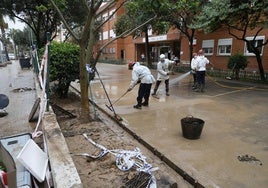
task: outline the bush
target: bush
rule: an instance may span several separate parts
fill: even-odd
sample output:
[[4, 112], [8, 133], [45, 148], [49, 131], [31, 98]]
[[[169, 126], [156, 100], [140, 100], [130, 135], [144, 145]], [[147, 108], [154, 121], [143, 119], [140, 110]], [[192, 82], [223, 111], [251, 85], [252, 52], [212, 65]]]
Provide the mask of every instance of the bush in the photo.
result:
[[228, 62], [227, 67], [233, 71], [233, 75], [235, 79], [239, 79], [239, 73], [240, 69], [244, 70], [247, 66], [248, 62], [247, 57], [239, 53], [237, 53], [232, 56], [230, 56]]
[[[50, 80], [51, 82], [55, 81], [54, 89], [53, 87], [54, 92], [62, 98], [66, 98], [68, 96], [68, 92], [69, 88], [71, 82], [77, 79], [79, 79], [79, 46], [69, 43], [64, 43], [52, 42], [51, 46], [50, 47], [50, 58], [49, 71]], [[40, 51], [42, 55], [45, 49], [41, 49]]]

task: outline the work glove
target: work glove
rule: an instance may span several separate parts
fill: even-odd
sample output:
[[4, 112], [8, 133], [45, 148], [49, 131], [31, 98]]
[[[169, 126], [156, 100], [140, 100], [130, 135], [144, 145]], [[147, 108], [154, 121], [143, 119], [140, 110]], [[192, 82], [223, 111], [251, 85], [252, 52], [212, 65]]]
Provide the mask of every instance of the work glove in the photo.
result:
[[127, 92], [128, 90], [128, 92], [132, 90], [132, 88], [128, 88]]

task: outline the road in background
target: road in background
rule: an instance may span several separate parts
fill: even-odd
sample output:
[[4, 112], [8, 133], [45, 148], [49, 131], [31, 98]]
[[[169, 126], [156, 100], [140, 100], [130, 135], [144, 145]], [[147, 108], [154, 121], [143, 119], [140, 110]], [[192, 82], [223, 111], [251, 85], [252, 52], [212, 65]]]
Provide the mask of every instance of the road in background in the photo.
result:
[[21, 69], [19, 62], [14, 60], [11, 64], [8, 64], [4, 67], [0, 67], [0, 93], [8, 96], [9, 100], [9, 104], [6, 109], [9, 115], [0, 118], [0, 138], [4, 137], [11, 136], [18, 134], [28, 133], [32, 133], [34, 127], [36, 123], [29, 123], [28, 119], [36, 98], [36, 94], [33, 70], [31, 69]]

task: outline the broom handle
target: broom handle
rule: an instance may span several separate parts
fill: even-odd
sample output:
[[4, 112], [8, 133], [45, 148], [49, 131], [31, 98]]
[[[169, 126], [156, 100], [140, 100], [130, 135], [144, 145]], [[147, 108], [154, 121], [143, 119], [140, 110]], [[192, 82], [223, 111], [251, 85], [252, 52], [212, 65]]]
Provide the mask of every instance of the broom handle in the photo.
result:
[[115, 104], [117, 102], [128, 93], [128, 89], [124, 94], [111, 104], [111, 106]]

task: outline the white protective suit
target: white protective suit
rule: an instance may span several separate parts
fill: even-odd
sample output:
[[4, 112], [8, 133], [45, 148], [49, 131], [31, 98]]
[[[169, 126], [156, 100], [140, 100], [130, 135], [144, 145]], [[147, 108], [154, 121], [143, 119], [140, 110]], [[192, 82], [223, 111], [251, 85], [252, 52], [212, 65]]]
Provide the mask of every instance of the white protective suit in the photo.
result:
[[208, 59], [203, 55], [199, 55], [196, 60], [197, 65], [196, 66], [196, 70], [199, 71], [206, 71], [206, 65], [210, 63]]
[[168, 59], [164, 59], [164, 62], [160, 61], [158, 62], [157, 67], [158, 74], [157, 75], [157, 80], [162, 80], [160, 81], [164, 80], [162, 81], [169, 79], [169, 66], [173, 63], [175, 63], [175, 61], [172, 61]]
[[132, 74], [132, 79], [130, 84], [130, 88], [133, 89], [138, 82], [140, 81], [140, 83], [151, 84], [155, 83], [155, 80], [148, 67], [139, 64], [141, 63], [137, 62], [136, 62], [133, 67]]

